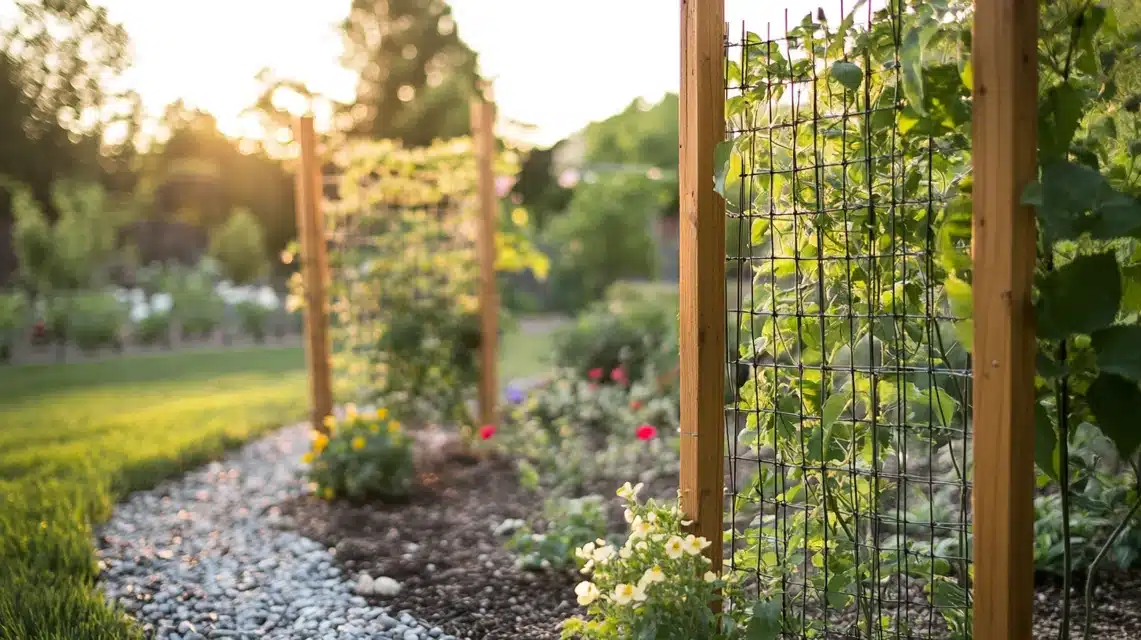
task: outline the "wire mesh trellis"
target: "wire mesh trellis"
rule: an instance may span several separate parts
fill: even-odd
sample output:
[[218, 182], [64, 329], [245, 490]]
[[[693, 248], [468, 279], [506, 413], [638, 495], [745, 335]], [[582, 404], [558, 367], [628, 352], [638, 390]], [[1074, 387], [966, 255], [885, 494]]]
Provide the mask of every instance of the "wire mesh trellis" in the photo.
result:
[[392, 142], [362, 143], [344, 149], [337, 161], [336, 197], [327, 203], [326, 232], [330, 242], [330, 318], [335, 390], [338, 399], [366, 404], [382, 403], [406, 417], [434, 425], [449, 421], [465, 426], [471, 425], [472, 392], [479, 376], [477, 352], [480, 342], [478, 287], [476, 163], [470, 140], [457, 140], [422, 149], [405, 149]]
[[783, 638], [967, 638], [971, 628], [971, 365], [966, 346], [970, 324], [951, 311], [946, 270], [940, 262], [936, 230], [970, 174], [969, 142], [958, 130], [917, 127], [907, 99], [901, 49], [912, 12], [900, 1], [880, 10], [862, 2], [838, 24], [829, 25], [821, 13], [759, 34], [744, 29], [725, 38], [726, 122], [732, 150], [722, 189], [727, 201], [727, 305], [730, 341], [727, 362], [733, 384], [727, 420], [726, 569], [744, 580], [758, 598], [781, 604]]

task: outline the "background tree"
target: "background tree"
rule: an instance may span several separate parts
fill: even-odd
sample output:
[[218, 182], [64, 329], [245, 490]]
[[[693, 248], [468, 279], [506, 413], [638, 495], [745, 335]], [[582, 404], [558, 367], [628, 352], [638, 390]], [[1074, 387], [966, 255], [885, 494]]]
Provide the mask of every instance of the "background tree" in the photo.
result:
[[211, 237], [209, 255], [219, 262], [223, 275], [235, 284], [249, 284], [263, 275], [268, 265], [265, 246], [264, 232], [256, 217], [247, 209], [239, 208], [233, 212], [226, 222], [215, 230]]
[[435, 139], [465, 135], [470, 132], [469, 100], [478, 84], [477, 56], [460, 38], [450, 7], [442, 0], [353, 0], [349, 17], [342, 24], [345, 47], [344, 65], [359, 74], [355, 104], [347, 112], [351, 117], [350, 134], [400, 140], [410, 146], [423, 146]]

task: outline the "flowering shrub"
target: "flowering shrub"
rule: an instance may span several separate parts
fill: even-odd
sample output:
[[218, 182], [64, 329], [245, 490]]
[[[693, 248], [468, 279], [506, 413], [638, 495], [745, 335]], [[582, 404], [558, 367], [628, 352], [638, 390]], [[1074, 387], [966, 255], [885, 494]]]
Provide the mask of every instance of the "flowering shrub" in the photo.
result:
[[[581, 572], [589, 577], [574, 588], [578, 604], [587, 607], [586, 618], [570, 618], [563, 623], [562, 639], [613, 640], [639, 638], [690, 640], [699, 638], [713, 640], [776, 638], [776, 616], [768, 605], [757, 606], [752, 615], [730, 605], [740, 602], [742, 593], [734, 581], [727, 581], [709, 570], [710, 562], [702, 553], [711, 543], [704, 538], [682, 533], [683, 520], [676, 505], [667, 508], [652, 500], [642, 503], [636, 497], [642, 485], [632, 487], [627, 483], [617, 491], [627, 504], [625, 515], [630, 528], [626, 540], [618, 547], [600, 539], [586, 544], [575, 552], [583, 564]], [[726, 600], [723, 613], [715, 613], [709, 605], [716, 600]]]
[[677, 324], [677, 307], [667, 307], [650, 300], [636, 299], [632, 301], [607, 301], [598, 303], [579, 315], [574, 324], [556, 335], [555, 361], [558, 366], [572, 369], [603, 384], [622, 384], [624, 380], [612, 378], [610, 372], [621, 371], [627, 380], [644, 378], [650, 371], [661, 370], [676, 364], [677, 358], [676, 328]]
[[527, 569], [548, 568], [560, 570], [574, 564], [576, 549], [589, 542], [605, 536], [607, 532], [607, 524], [600, 496], [591, 495], [575, 499], [557, 498], [547, 502], [542, 517], [547, 523], [544, 533], [537, 533], [531, 525], [523, 525], [507, 543], [507, 547], [518, 554], [519, 565]]
[[309, 477], [316, 484], [318, 495], [329, 500], [339, 497], [360, 500], [371, 498], [403, 498], [411, 492], [415, 473], [411, 439], [403, 431], [400, 424], [390, 418], [387, 410], [359, 413], [350, 407], [343, 422], [339, 423], [330, 416], [325, 420], [331, 434], [314, 433], [311, 450], [305, 454], [304, 461], [310, 464]]

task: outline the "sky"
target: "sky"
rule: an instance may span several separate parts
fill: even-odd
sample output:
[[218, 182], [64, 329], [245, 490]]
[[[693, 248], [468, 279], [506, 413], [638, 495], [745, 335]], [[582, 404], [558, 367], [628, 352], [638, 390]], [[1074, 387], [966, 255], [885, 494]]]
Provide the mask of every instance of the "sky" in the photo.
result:
[[[461, 37], [478, 53], [484, 75], [493, 80], [501, 121], [514, 120], [534, 125], [527, 142], [550, 145], [590, 123], [614, 114], [639, 97], [655, 100], [679, 87], [679, 0], [450, 0]], [[165, 105], [179, 98], [215, 114], [224, 133], [232, 135], [257, 134], [239, 115], [257, 97], [256, 73], [267, 66], [280, 76], [299, 79], [317, 91], [341, 101], [352, 101], [354, 75], [340, 67], [341, 41], [335, 26], [347, 13], [351, 0], [94, 0], [107, 7], [111, 18], [125, 25], [133, 45], [133, 65], [118, 82], [139, 92], [149, 113], [159, 114]], [[838, 17], [840, 0], [726, 0], [726, 18], [736, 31], [743, 20], [750, 30], [762, 32], [769, 21], [783, 23], [786, 8], [794, 22], [822, 4], [830, 20]]]

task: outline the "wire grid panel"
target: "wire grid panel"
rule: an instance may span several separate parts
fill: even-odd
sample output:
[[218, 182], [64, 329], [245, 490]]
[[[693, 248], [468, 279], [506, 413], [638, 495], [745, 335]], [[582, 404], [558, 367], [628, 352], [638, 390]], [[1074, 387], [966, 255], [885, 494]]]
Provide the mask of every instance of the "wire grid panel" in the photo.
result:
[[469, 140], [457, 140], [421, 149], [404, 149], [392, 142], [358, 143], [343, 149], [337, 159], [337, 176], [331, 180], [336, 196], [326, 202], [326, 233], [330, 243], [330, 316], [335, 395], [341, 400], [388, 406], [404, 417], [431, 423], [453, 420], [469, 425], [470, 397], [478, 376], [476, 354], [480, 343], [478, 289], [476, 160]]
[[899, 59], [907, 15], [901, 6], [876, 10], [862, 3], [839, 24], [828, 25], [820, 14], [759, 33], [732, 30], [726, 40], [727, 136], [732, 148], [721, 187], [727, 202], [729, 372], [735, 377], [727, 419], [726, 568], [755, 598], [780, 604], [783, 638], [952, 638], [970, 635], [971, 525], [971, 366], [966, 346], [970, 324], [952, 314], [946, 270], [939, 263], [935, 231], [969, 173], [969, 142], [956, 133], [924, 133], [909, 120]]

